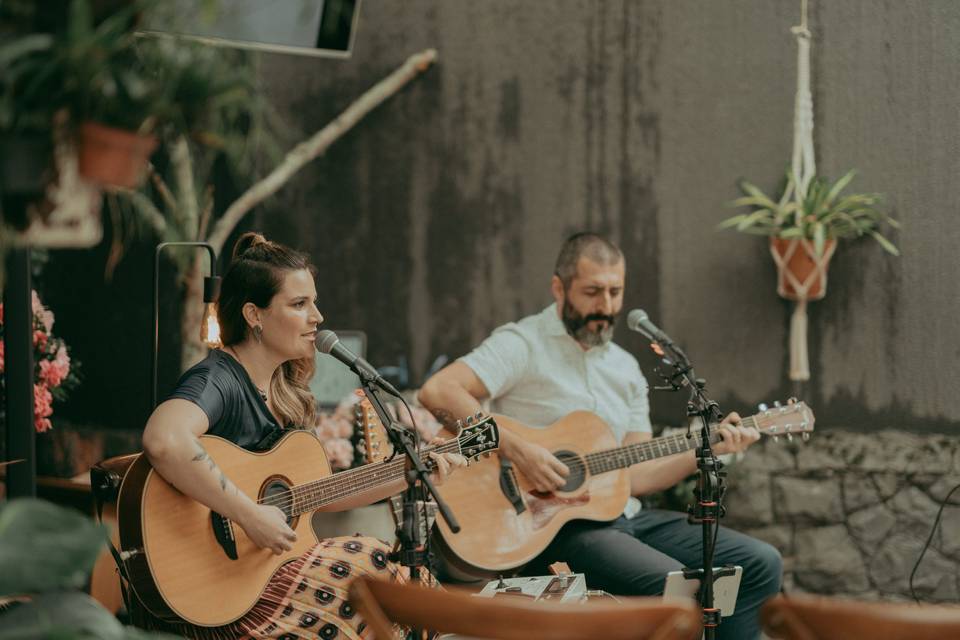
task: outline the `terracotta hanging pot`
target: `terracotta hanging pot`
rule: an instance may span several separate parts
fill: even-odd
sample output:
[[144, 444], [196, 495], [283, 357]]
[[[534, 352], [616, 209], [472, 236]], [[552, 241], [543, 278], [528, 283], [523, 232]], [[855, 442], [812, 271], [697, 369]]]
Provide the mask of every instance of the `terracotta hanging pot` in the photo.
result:
[[806, 239], [786, 239], [770, 237], [770, 250], [778, 271], [777, 291], [780, 296], [787, 299], [797, 301], [819, 300], [825, 296], [827, 287], [827, 271], [830, 260], [836, 248], [836, 239], [829, 239], [825, 242], [823, 255], [817, 256], [813, 243]]
[[78, 149], [79, 161], [79, 173], [85, 178], [103, 185], [130, 188], [135, 188], [143, 179], [148, 160], [158, 143], [156, 136], [143, 136], [131, 131], [110, 127], [94, 122], [89, 121], [80, 124]]

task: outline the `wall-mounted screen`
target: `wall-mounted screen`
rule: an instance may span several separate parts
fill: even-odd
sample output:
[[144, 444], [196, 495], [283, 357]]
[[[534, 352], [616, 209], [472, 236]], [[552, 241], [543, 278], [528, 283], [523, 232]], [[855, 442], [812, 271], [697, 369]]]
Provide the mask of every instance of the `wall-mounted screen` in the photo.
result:
[[193, 0], [168, 0], [143, 16], [140, 33], [144, 35], [176, 35], [216, 45], [238, 47], [266, 51], [319, 56], [348, 57], [352, 50], [358, 21], [360, 0], [218, 0], [212, 3], [204, 3]]

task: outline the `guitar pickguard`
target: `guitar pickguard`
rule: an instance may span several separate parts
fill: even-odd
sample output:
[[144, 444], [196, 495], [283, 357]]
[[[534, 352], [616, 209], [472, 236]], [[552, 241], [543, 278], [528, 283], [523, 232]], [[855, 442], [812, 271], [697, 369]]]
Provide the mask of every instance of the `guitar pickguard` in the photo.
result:
[[574, 506], [584, 505], [590, 501], [589, 490], [575, 497], [563, 497], [553, 493], [545, 493], [537, 491], [530, 491], [526, 502], [531, 514], [534, 529], [540, 529], [547, 525], [559, 511]]

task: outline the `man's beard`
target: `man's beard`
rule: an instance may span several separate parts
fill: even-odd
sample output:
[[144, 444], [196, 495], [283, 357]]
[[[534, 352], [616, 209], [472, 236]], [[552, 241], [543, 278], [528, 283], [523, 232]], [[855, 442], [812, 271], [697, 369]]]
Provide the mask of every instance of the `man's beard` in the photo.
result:
[[[605, 345], [611, 341], [614, 334], [615, 316], [595, 313], [582, 316], [569, 302], [565, 300], [562, 309], [562, 321], [569, 335], [586, 348], [590, 348]], [[593, 330], [587, 325], [590, 321], [606, 321], [606, 326], [598, 331]]]

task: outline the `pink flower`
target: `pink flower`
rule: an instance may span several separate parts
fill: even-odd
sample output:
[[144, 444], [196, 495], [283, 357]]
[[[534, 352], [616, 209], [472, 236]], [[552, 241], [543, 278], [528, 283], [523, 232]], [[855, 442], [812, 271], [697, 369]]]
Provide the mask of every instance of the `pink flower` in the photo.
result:
[[52, 395], [47, 387], [42, 384], [34, 384], [34, 419], [37, 432], [45, 432], [53, 426], [48, 418], [53, 412], [51, 404], [53, 400]]
[[323, 445], [327, 456], [333, 470], [341, 470], [349, 468], [353, 460], [353, 447], [349, 440], [341, 438], [334, 438], [324, 441]]
[[[420, 437], [427, 442], [432, 441], [438, 434], [442, 426], [429, 411], [421, 407], [413, 406], [412, 411]], [[389, 408], [399, 423], [409, 428], [413, 426], [411, 416], [406, 407], [399, 403], [393, 403]]]
[[38, 294], [36, 290], [32, 290], [32, 310], [35, 315], [39, 315], [43, 312], [44, 308]]
[[40, 330], [35, 330], [33, 338], [34, 346], [41, 350], [43, 350], [47, 343], [48, 338], [47, 334]]
[[58, 364], [66, 368], [67, 372], [69, 372], [70, 363], [70, 359], [69, 355], [65, 346], [61, 345], [58, 349], [56, 354], [55, 361]]
[[362, 399], [365, 397], [361, 391], [358, 393], [352, 393], [341, 400], [336, 408], [334, 412], [334, 417], [340, 417], [350, 422], [352, 422], [354, 418], [355, 405]]
[[5, 349], [5, 342], [2, 340], [0, 340], [0, 372], [3, 372], [5, 368], [5, 359], [4, 361], [5, 355], [4, 356]]
[[54, 322], [54, 315], [52, 311], [48, 309], [44, 309], [40, 315], [43, 324], [45, 329], [48, 334], [52, 331], [52, 329]]
[[4, 303], [0, 302], [0, 325], [4, 324], [3, 323], [4, 313], [3, 308], [4, 310], [3, 304]]
[[40, 368], [40, 378], [49, 388], [54, 388], [59, 386], [69, 373], [69, 365], [64, 365], [55, 360], [41, 360], [39, 364]]

